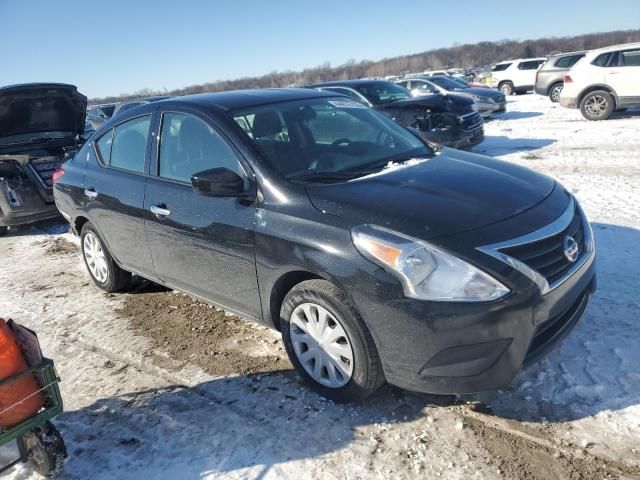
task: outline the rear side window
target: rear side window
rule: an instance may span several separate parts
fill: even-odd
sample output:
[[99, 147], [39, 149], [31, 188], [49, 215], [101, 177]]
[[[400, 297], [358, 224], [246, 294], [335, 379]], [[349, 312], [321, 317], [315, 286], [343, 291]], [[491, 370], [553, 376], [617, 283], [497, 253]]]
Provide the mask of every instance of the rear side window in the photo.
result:
[[101, 136], [95, 143], [101, 163], [105, 165], [130, 171], [140, 173], [144, 172], [147, 142], [151, 120], [151, 114], [133, 119], [119, 125]]
[[564, 57], [561, 58], [556, 61], [554, 66], [560, 68], [570, 68], [577, 63], [577, 61], [584, 57], [584, 53], [580, 55], [576, 55]]
[[620, 57], [620, 64], [623, 66], [640, 66], [640, 49], [638, 50], [633, 50], [625, 51], [621, 52]]
[[530, 61], [520, 62], [518, 65], [518, 69], [523, 70], [534, 70], [538, 68], [543, 62], [544, 61], [537, 60], [535, 61]]
[[163, 117], [160, 146], [159, 167], [159, 175], [164, 178], [186, 182], [190, 183], [192, 175], [211, 169], [223, 167], [243, 175], [238, 159], [231, 148], [211, 127], [201, 120], [191, 115], [176, 113], [165, 113]]
[[492, 71], [496, 72], [497, 71], [503, 71], [507, 69], [511, 64], [512, 63], [501, 63], [503, 64], [498, 64], [493, 67], [492, 70]]
[[612, 57], [612, 52], [607, 52], [609, 53], [604, 53], [595, 58], [592, 63], [594, 66], [605, 67], [609, 65], [611, 57]]

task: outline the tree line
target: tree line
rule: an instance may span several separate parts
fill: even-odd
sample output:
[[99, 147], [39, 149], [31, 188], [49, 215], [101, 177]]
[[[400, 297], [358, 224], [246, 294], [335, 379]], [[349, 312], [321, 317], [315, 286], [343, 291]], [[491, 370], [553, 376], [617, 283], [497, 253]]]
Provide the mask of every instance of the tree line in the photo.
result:
[[623, 43], [640, 42], [640, 29], [586, 34], [568, 37], [551, 37], [522, 41], [507, 39], [493, 42], [485, 41], [474, 44], [454, 45], [450, 47], [435, 49], [414, 54], [382, 59], [378, 61], [361, 60], [363, 61], [350, 60], [343, 65], [333, 66], [328, 62], [319, 66], [298, 71], [274, 71], [261, 76], [240, 78], [231, 80], [219, 80], [163, 92], [146, 89], [139, 90], [130, 94], [94, 99], [90, 103], [107, 103], [154, 95], [169, 95], [173, 96], [253, 88], [291, 87], [332, 80], [379, 77], [448, 68], [478, 68], [487, 67], [500, 61], [513, 58], [547, 56], [563, 52], [592, 49]]

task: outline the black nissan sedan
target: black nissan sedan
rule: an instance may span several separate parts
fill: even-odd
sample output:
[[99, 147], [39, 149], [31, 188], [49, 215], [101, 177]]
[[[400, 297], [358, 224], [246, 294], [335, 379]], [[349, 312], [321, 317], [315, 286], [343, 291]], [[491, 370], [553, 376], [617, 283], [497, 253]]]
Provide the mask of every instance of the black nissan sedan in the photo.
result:
[[81, 239], [82, 252], [89, 274], [98, 287], [110, 292], [126, 289], [132, 273], [184, 292], [279, 330], [293, 365], [315, 390], [334, 400], [351, 401], [367, 397], [386, 381], [406, 389], [435, 393], [463, 393], [505, 387], [522, 367], [540, 357], [569, 333], [584, 313], [596, 284], [592, 230], [576, 199], [554, 180], [517, 165], [447, 148], [434, 148], [387, 116], [343, 96], [306, 89], [271, 89], [195, 95], [161, 101], [134, 108], [100, 129], [55, 176], [55, 202]]

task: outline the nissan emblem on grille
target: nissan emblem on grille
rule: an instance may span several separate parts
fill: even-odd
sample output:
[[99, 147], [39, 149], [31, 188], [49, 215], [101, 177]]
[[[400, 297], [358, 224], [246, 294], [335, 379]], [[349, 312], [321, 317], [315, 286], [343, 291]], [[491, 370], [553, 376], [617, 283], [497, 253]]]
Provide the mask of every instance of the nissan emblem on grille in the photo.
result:
[[579, 251], [578, 245], [574, 238], [570, 236], [566, 236], [563, 240], [563, 244], [564, 254], [567, 259], [568, 260], [573, 263], [577, 260]]

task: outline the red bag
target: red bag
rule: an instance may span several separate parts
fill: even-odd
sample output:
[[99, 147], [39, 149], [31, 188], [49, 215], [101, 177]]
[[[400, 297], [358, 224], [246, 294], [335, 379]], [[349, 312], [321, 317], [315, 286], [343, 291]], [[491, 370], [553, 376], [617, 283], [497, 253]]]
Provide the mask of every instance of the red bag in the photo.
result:
[[[32, 375], [27, 375], [0, 387], [0, 428], [7, 428], [13, 426], [34, 415], [42, 408], [44, 400], [40, 392], [40, 388]], [[0, 381], [25, 371], [28, 366], [16, 341], [13, 331], [9, 328], [4, 320], [0, 318]]]

